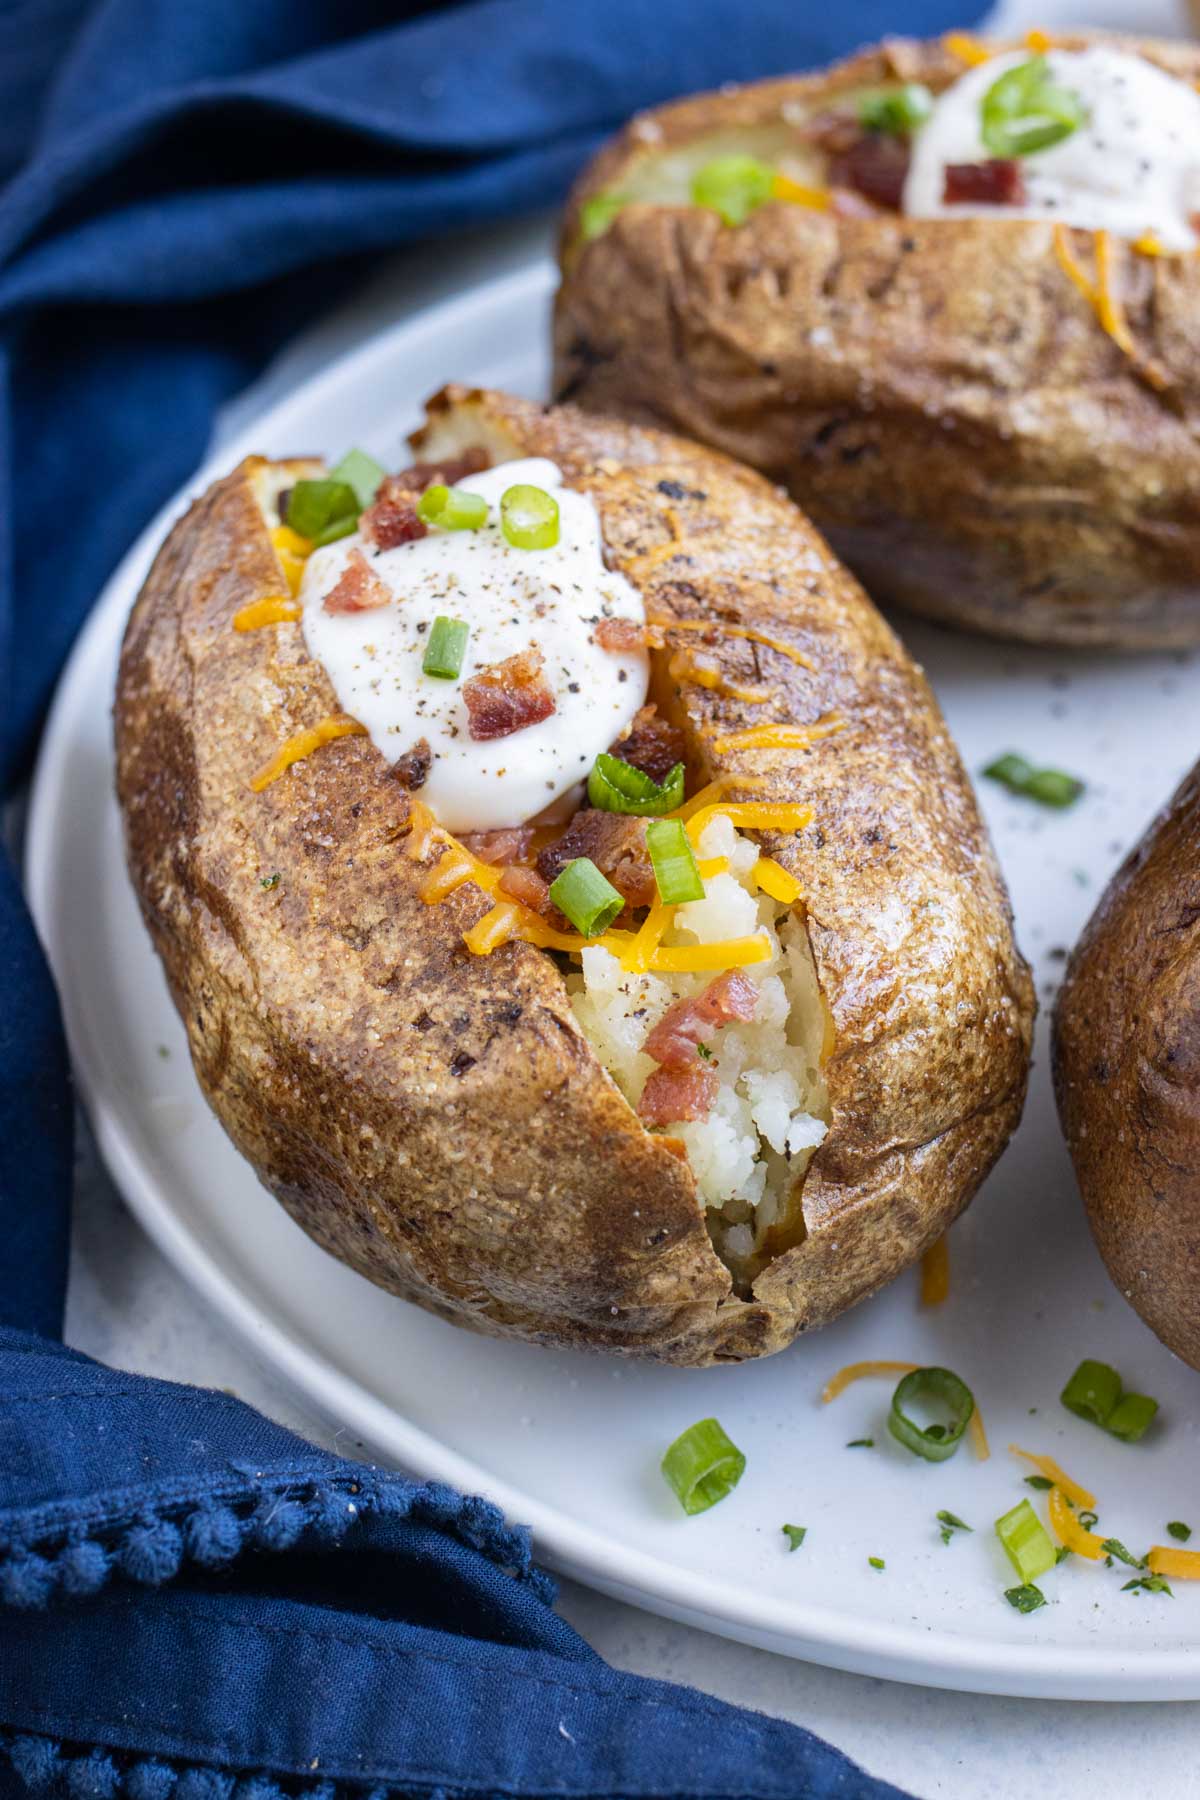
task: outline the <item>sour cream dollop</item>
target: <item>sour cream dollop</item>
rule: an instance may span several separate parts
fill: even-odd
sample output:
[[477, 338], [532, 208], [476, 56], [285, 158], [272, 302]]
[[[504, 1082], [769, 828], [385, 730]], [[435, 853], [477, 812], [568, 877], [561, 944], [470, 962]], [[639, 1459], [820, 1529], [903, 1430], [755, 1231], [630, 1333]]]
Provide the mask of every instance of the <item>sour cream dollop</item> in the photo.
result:
[[[385, 551], [373, 550], [357, 533], [311, 554], [300, 590], [306, 648], [326, 669], [341, 709], [362, 722], [378, 750], [392, 763], [424, 737], [433, 758], [421, 795], [447, 830], [469, 832], [523, 824], [575, 789], [647, 699], [648, 659], [645, 650], [615, 653], [594, 643], [595, 626], [603, 618], [645, 621], [642, 597], [624, 577], [604, 566], [599, 517], [589, 496], [564, 486], [561, 470], [548, 459], [521, 459], [463, 479], [458, 485], [489, 502], [488, 522], [477, 530], [430, 530], [427, 536]], [[478, 742], [470, 737], [462, 683], [482, 668], [530, 649], [539, 649], [556, 706], [551, 716], [501, 738]], [[509, 545], [501, 531], [499, 501], [507, 487], [527, 483], [552, 492], [559, 506], [560, 540], [551, 550], [518, 550]], [[386, 606], [357, 613], [330, 613], [323, 605], [357, 549], [395, 596]], [[429, 632], [438, 614], [462, 620], [471, 628], [458, 680], [428, 677], [421, 667]]]
[[1044, 54], [1055, 83], [1076, 92], [1086, 108], [1085, 122], [1058, 144], [1019, 159], [1027, 198], [1016, 206], [944, 202], [946, 165], [982, 162], [991, 156], [983, 142], [981, 105], [988, 88], [1009, 69], [1029, 60], [1028, 50], [993, 57], [963, 75], [938, 98], [930, 118], [915, 136], [902, 209], [915, 217], [965, 216], [1047, 218], [1084, 229], [1106, 230], [1130, 239], [1152, 232], [1166, 248], [1182, 251], [1194, 248], [1198, 240], [1192, 221], [1200, 206], [1200, 95], [1188, 84], [1134, 54], [1102, 45], [1076, 51], [1050, 49]]

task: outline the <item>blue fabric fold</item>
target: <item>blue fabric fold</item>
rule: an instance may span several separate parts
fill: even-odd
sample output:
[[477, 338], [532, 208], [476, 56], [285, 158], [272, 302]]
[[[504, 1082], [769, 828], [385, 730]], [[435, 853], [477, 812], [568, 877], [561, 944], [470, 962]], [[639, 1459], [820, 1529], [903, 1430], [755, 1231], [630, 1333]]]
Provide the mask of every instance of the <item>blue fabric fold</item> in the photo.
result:
[[[895, 1793], [809, 1734], [682, 1690], [611, 1671], [552, 1610], [552, 1584], [534, 1565], [527, 1535], [484, 1501], [321, 1453], [225, 1395], [111, 1371], [60, 1344], [72, 1159], [70, 1087], [57, 998], [10, 867], [0, 859], [0, 1799], [41, 1792], [98, 1800], [275, 1800], [297, 1794], [803, 1796], [872, 1800]], [[200, 461], [216, 409], [379, 251], [557, 202], [587, 154], [633, 110], [694, 88], [820, 62], [898, 26], [926, 34], [963, 21], [953, 0], [865, 0], [852, 10], [748, 0], [733, 7], [688, 0], [469, 0], [399, 4], [373, 0], [16, 0], [0, 12], [0, 442], [0, 775], [10, 796], [26, 773], [53, 683], [92, 598], [138, 529]]]

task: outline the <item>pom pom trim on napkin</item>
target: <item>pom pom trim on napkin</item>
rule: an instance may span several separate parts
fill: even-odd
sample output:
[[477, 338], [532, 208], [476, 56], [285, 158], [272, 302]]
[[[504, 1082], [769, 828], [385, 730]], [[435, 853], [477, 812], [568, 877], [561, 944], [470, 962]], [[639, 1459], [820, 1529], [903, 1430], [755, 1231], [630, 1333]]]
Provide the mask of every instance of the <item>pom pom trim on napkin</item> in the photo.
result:
[[170, 1582], [187, 1562], [207, 1570], [226, 1568], [246, 1551], [274, 1552], [338, 1547], [351, 1532], [359, 1534], [384, 1521], [408, 1520], [446, 1531], [495, 1562], [549, 1605], [556, 1595], [553, 1580], [533, 1564], [529, 1530], [507, 1525], [499, 1508], [476, 1496], [463, 1496], [437, 1482], [419, 1485], [364, 1469], [352, 1476], [298, 1482], [294, 1472], [256, 1471], [252, 1486], [244, 1480], [210, 1492], [200, 1501], [162, 1496], [152, 1503], [132, 1501], [123, 1516], [119, 1504], [84, 1525], [75, 1506], [70, 1520], [54, 1517], [60, 1508], [35, 1509], [0, 1522], [0, 1605], [37, 1610], [56, 1598], [76, 1599], [94, 1595], [116, 1576], [148, 1587]]

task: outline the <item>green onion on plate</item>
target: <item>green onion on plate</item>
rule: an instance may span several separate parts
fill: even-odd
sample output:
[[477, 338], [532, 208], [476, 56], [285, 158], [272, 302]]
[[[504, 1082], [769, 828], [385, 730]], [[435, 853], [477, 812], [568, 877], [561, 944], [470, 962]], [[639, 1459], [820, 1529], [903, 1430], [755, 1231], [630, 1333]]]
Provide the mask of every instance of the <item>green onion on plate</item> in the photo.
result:
[[780, 1528], [789, 1541], [789, 1553], [794, 1552], [800, 1548], [804, 1541], [808, 1527], [785, 1524]]
[[1037, 768], [1025, 758], [1015, 753], [1006, 753], [984, 768], [983, 775], [1005, 786], [1013, 793], [1059, 810], [1071, 806], [1085, 790], [1083, 782], [1065, 772], [1050, 768]]
[[1086, 1358], [1071, 1375], [1060, 1396], [1062, 1404], [1075, 1415], [1095, 1424], [1123, 1441], [1138, 1442], [1158, 1413], [1158, 1402], [1147, 1396], [1124, 1392], [1120, 1375], [1111, 1366]]
[[1057, 1564], [1055, 1547], [1028, 1499], [1024, 1499], [995, 1522], [995, 1529], [1002, 1545], [1023, 1583], [1028, 1584]]
[[[974, 1398], [969, 1388], [951, 1371], [938, 1367], [916, 1369], [903, 1377], [895, 1389], [888, 1418], [888, 1431], [903, 1446], [927, 1461], [944, 1461], [955, 1453], [975, 1410]], [[915, 1406], [939, 1409], [948, 1416], [922, 1427], [906, 1409]]]
[[725, 1498], [739, 1482], [746, 1466], [745, 1456], [732, 1442], [714, 1417], [697, 1422], [684, 1431], [667, 1449], [661, 1461], [662, 1472], [686, 1513], [693, 1515], [706, 1510]]
[[1031, 1613], [1046, 1604], [1045, 1597], [1037, 1586], [1029, 1583], [1003, 1591], [1004, 1596], [1010, 1605], [1023, 1614]]

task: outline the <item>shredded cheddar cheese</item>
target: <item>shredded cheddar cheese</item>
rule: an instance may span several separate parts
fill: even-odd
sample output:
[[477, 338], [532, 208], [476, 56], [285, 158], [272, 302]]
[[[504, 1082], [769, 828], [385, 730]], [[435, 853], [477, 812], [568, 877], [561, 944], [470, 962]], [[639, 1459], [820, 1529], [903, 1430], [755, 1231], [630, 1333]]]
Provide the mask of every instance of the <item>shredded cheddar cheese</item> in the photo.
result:
[[302, 580], [305, 564], [313, 548], [313, 543], [284, 524], [273, 529], [269, 535], [291, 594], [296, 595]]
[[792, 905], [801, 894], [801, 883], [776, 860], [761, 854], [751, 871], [751, 876], [758, 888], [771, 898], [784, 905]]
[[948, 1296], [950, 1270], [947, 1235], [943, 1234], [925, 1253], [921, 1263], [921, 1285], [920, 1294], [921, 1306], [934, 1307], [942, 1305]]
[[944, 33], [940, 42], [945, 50], [969, 66], [977, 66], [991, 59], [994, 52], [990, 46], [973, 34], [961, 30]]
[[1200, 1552], [1183, 1550], [1165, 1546], [1153, 1546], [1147, 1554], [1146, 1565], [1152, 1574], [1179, 1579], [1200, 1580]]
[[835, 715], [804, 725], [777, 723], [764, 724], [715, 738], [713, 748], [719, 754], [749, 749], [804, 749], [823, 738], [833, 735], [844, 728], [844, 722]]
[[1071, 1508], [1061, 1487], [1055, 1485], [1050, 1488], [1047, 1497], [1048, 1514], [1051, 1525], [1060, 1542], [1073, 1552], [1091, 1561], [1099, 1561], [1106, 1553], [1103, 1540], [1083, 1526]]
[[676, 907], [656, 899], [649, 909], [645, 921], [621, 955], [621, 967], [628, 972], [644, 972], [649, 966], [650, 960], [674, 918]]
[[745, 802], [722, 803], [718, 801], [702, 806], [686, 819], [686, 828], [689, 839], [695, 846], [712, 816], [722, 815], [728, 817], [737, 829], [797, 831], [812, 823], [813, 808], [799, 803]]
[[1147, 231], [1133, 241], [1132, 246], [1135, 252], [1148, 257], [1160, 257], [1168, 254], [1160, 239], [1152, 231]]
[[1140, 377], [1159, 392], [1170, 386], [1169, 376], [1158, 363], [1142, 355], [1132, 336], [1121, 302], [1113, 287], [1113, 235], [1104, 229], [1094, 233], [1096, 274], [1094, 280], [1090, 278], [1075, 254], [1068, 227], [1057, 223], [1054, 227], [1055, 251], [1061, 267], [1092, 307], [1102, 328], [1132, 364]]
[[[821, 1402], [827, 1404], [836, 1398], [849, 1386], [860, 1379], [890, 1375], [902, 1376], [916, 1372], [922, 1365], [913, 1363], [887, 1360], [874, 1360], [846, 1365], [831, 1378], [822, 1391]], [[977, 1459], [982, 1461], [990, 1458], [990, 1449], [979, 1406], [976, 1401], [967, 1427]]]
[[1027, 1451], [1011, 1443], [1008, 1448], [1010, 1453], [1029, 1462], [1058, 1488], [1074, 1505], [1085, 1510], [1093, 1509], [1095, 1505], [1095, 1496], [1068, 1477], [1057, 1463], [1050, 1457]]
[[683, 531], [676, 513], [671, 507], [665, 507], [662, 514], [671, 534], [666, 540], [636, 555], [634, 559], [636, 580], [641, 581], [648, 577], [659, 564], [673, 557], [679, 552], [683, 538]]
[[[719, 776], [699, 790], [670, 815], [686, 822], [704, 808], [709, 808], [732, 787], [748, 789], [752, 792], [759, 790], [766, 785], [766, 777], [744, 776], [730, 773]], [[720, 808], [714, 810], [729, 810]]]
[[749, 686], [731, 681], [717, 669], [695, 661], [687, 650], [674, 652], [668, 662], [668, 676], [678, 683], [689, 682], [725, 697], [735, 698], [753, 704], [765, 703], [773, 697], [773, 689]]
[[321, 746], [344, 736], [365, 735], [366, 729], [360, 722], [346, 715], [328, 716], [313, 727], [294, 734], [281, 745], [267, 764], [261, 767], [250, 780], [252, 791], [261, 792], [295, 763], [306, 758]]
[[831, 203], [828, 190], [813, 187], [796, 181], [782, 173], [776, 173], [772, 185], [771, 194], [772, 198], [804, 206], [814, 210], [828, 210]]
[[692, 631], [722, 635], [756, 643], [776, 651], [807, 670], [815, 673], [815, 665], [809, 657], [783, 641], [755, 628], [718, 619], [654, 619], [647, 622], [647, 641], [650, 648], [663, 648], [668, 634], [679, 631]]
[[1032, 28], [1025, 34], [1025, 45], [1036, 54], [1043, 54], [1054, 46], [1055, 40], [1052, 35], [1041, 29]]
[[302, 616], [302, 608], [297, 600], [280, 596], [266, 596], [241, 608], [233, 616], [233, 628], [240, 632], [246, 632], [283, 622], [295, 622]]
[[764, 935], [756, 935], [714, 943], [686, 946], [662, 946], [656, 950], [649, 965], [652, 972], [679, 973], [718, 971], [742, 967], [768, 960], [771, 954], [770, 944]]

